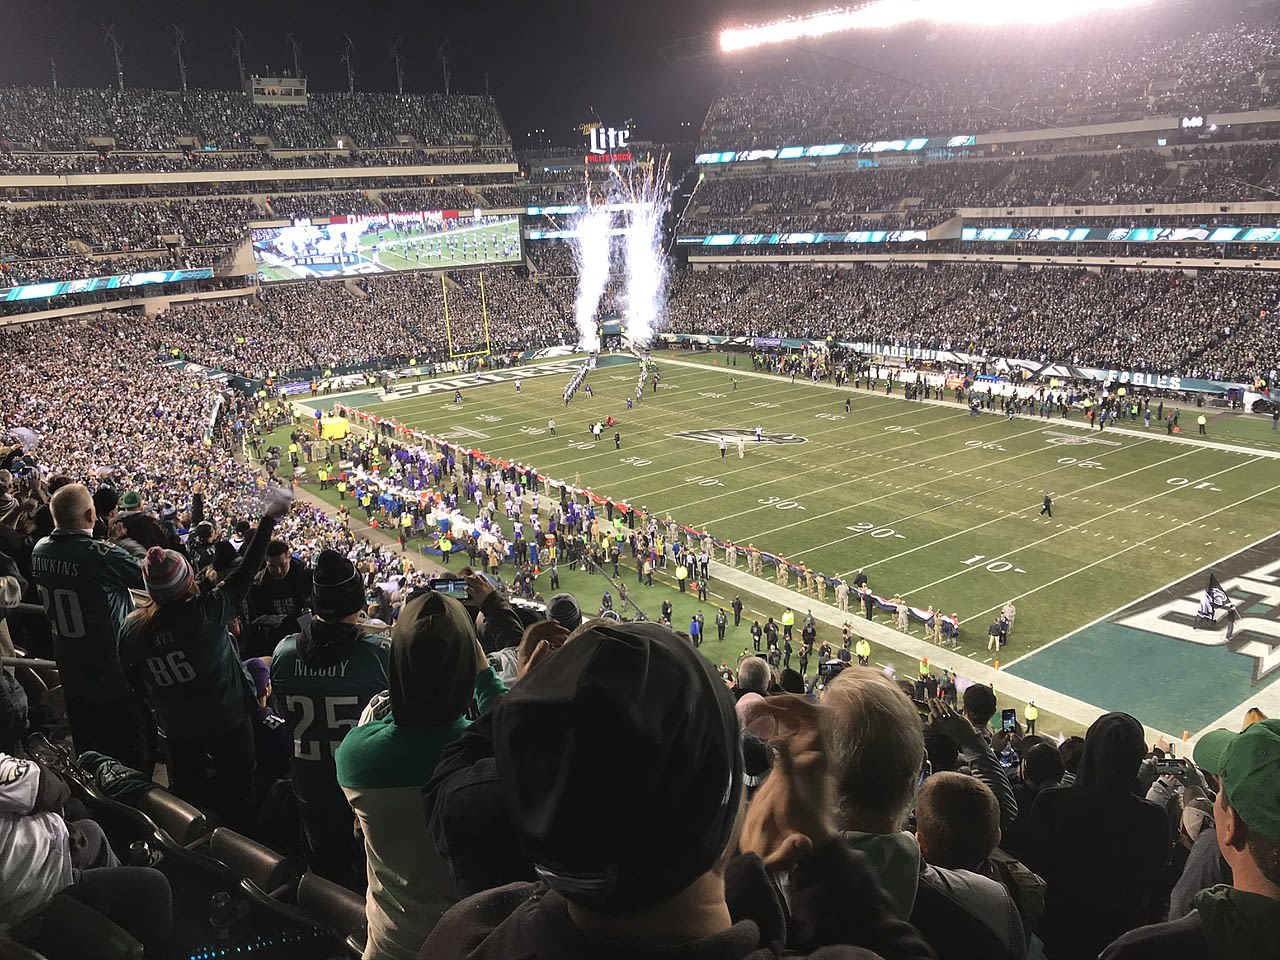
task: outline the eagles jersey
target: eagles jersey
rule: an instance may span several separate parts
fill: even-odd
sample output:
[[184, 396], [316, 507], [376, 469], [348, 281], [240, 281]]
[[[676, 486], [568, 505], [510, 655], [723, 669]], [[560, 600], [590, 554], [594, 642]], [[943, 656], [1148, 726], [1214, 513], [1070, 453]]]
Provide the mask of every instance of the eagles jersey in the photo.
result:
[[69, 699], [106, 704], [130, 693], [118, 659], [117, 638], [119, 628], [134, 606], [129, 590], [144, 588], [139, 562], [131, 553], [110, 542], [93, 539], [82, 531], [58, 529], [35, 545], [32, 557], [32, 568], [39, 595], [51, 628], [61, 682]]
[[389, 640], [365, 634], [356, 625], [310, 620], [301, 632], [288, 636], [278, 644], [271, 662], [272, 697], [276, 712], [287, 721], [293, 740], [292, 777], [295, 789], [305, 801], [319, 792], [340, 792], [337, 782], [334, 755], [345, 734], [357, 725], [362, 712], [372, 698], [389, 687]]

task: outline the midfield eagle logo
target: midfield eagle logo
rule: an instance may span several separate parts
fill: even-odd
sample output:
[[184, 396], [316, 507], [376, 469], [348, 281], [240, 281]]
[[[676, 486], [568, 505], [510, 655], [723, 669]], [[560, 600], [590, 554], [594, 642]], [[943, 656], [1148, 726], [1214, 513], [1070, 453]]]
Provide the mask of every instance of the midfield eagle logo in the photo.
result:
[[[756, 443], [756, 435], [753, 429], [722, 428], [686, 431], [670, 435], [678, 439], [685, 439], [718, 444], [722, 438], [728, 444], [736, 444], [740, 439], [750, 443]], [[791, 433], [765, 433], [761, 434], [760, 443], [777, 445], [800, 444], [808, 442], [808, 438]]]

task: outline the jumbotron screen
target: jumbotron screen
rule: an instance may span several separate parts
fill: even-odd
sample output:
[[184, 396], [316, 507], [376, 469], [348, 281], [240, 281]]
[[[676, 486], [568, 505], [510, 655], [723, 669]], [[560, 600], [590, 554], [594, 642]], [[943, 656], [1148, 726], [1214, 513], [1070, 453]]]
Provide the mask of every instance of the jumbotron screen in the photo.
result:
[[253, 251], [259, 278], [264, 282], [361, 275], [410, 270], [439, 269], [515, 263], [523, 259], [519, 218], [464, 215], [457, 211], [417, 211], [385, 214], [334, 217], [326, 224], [297, 219], [291, 226], [253, 229]]

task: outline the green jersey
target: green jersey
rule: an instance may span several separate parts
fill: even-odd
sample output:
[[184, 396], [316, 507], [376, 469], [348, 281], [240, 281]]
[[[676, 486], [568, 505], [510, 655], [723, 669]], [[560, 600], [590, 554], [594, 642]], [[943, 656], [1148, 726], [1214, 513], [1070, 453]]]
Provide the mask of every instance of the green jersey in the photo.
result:
[[253, 685], [240, 660], [237, 646], [228, 629], [236, 616], [267, 550], [275, 522], [266, 516], [259, 523], [241, 559], [221, 583], [201, 596], [161, 607], [149, 615], [134, 613], [124, 623], [119, 634], [119, 655], [125, 674], [133, 685], [142, 688], [159, 713], [168, 736], [177, 739], [198, 739], [227, 732], [251, 718], [256, 699]]
[[129, 589], [143, 589], [139, 560], [123, 548], [78, 530], [56, 530], [34, 547], [31, 566], [42, 604], [50, 624], [62, 686], [69, 699], [93, 703], [109, 703], [130, 693], [118, 658], [117, 637], [121, 624], [134, 608]]
[[389, 640], [362, 633], [356, 625], [310, 620], [301, 632], [285, 637], [276, 648], [271, 664], [272, 693], [276, 712], [286, 719], [293, 738], [293, 783], [304, 802], [321, 792], [339, 793], [334, 756], [345, 735], [355, 726], [371, 698], [389, 688]]

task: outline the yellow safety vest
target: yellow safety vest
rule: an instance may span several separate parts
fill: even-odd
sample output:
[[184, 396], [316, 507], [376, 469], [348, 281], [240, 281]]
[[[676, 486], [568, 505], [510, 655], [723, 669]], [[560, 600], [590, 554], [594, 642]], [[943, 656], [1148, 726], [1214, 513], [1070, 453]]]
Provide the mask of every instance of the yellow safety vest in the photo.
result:
[[865, 639], [858, 641], [855, 647], [857, 655], [860, 657], [869, 657], [870, 653], [870, 645]]
[[1029, 704], [1025, 707], [1024, 714], [1024, 718], [1029, 722], [1038, 720], [1038, 708], [1031, 704]]
[[676, 568], [676, 576], [678, 580], [682, 581], [688, 578], [688, 569], [682, 565]]
[[923, 677], [927, 676], [931, 673], [931, 669], [930, 665], [922, 660], [919, 665], [919, 675]]
[[794, 613], [790, 610], [786, 610], [781, 617], [781, 623], [785, 626], [793, 626], [795, 621]]

